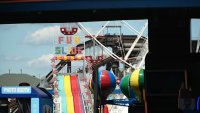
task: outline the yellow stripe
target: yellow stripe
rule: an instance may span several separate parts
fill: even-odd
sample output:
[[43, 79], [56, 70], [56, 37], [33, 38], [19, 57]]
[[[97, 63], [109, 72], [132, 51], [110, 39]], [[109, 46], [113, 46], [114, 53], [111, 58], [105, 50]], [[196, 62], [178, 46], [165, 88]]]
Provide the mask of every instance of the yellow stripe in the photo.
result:
[[70, 61], [74, 60], [74, 56], [70, 56]]
[[77, 56], [77, 60], [81, 60], [81, 56]]
[[68, 59], [67, 58], [69, 57], [65, 56], [64, 55], [64, 60], [67, 61]]
[[57, 56], [57, 60], [60, 60], [61, 58], [61, 56]]
[[139, 80], [138, 82], [139, 77], [139, 73], [140, 69], [136, 69], [132, 74], [130, 78], [130, 85], [133, 90], [135, 90], [136, 93], [140, 100], [141, 97], [141, 94], [139, 88]]
[[139, 76], [139, 69], [138, 69], [136, 70], [132, 73], [132, 74], [130, 78], [130, 83], [131, 87], [136, 88], [139, 86], [138, 78]]
[[65, 76], [64, 77], [64, 86], [66, 94], [67, 99], [66, 97], [67, 106], [68, 110], [67, 108], [68, 113], [74, 113], [74, 106], [72, 93], [71, 88], [70, 77], [71, 76], [67, 75]]

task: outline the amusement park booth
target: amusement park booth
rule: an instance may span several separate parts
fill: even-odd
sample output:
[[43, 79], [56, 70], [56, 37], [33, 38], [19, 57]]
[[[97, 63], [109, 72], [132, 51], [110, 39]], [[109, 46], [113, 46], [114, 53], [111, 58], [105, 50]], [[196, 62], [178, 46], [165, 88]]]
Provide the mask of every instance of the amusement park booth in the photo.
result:
[[[7, 103], [7, 111], [5, 110], [6, 106], [3, 107], [4, 111], [0, 111], [0, 113], [3, 112], [3, 113], [8, 112], [12, 112], [17, 111], [21, 113], [53, 113], [53, 106], [52, 95], [45, 90], [46, 89], [36, 87], [26, 86], [3, 86], [1, 87], [0, 88], [0, 100], [8, 100]], [[0, 108], [1, 110], [1, 105]]]

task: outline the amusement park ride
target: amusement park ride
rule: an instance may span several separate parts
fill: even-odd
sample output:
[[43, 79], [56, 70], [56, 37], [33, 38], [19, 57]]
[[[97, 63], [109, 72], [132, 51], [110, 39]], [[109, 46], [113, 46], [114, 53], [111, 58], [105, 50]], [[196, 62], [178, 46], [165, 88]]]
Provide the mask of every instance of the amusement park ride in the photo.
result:
[[[97, 33], [96, 35], [92, 35], [81, 23], [77, 23], [73, 26], [77, 27], [72, 27], [69, 25], [74, 23], [70, 23], [66, 25], [71, 27], [61, 27], [60, 30], [64, 37], [59, 36], [57, 39], [58, 44], [63, 44], [63, 42], [69, 45], [75, 40], [77, 45], [68, 51], [69, 54], [61, 54], [64, 52], [57, 52], [62, 50], [55, 50], [55, 56], [51, 59], [53, 64], [52, 63], [53, 70], [47, 76], [48, 80], [53, 83], [54, 89], [54, 97], [55, 113], [60, 113], [64, 111], [69, 108], [74, 108], [74, 112], [76, 113], [77, 108], [68, 106], [66, 109], [64, 109], [66, 105], [73, 105], [73, 103], [68, 102], [61, 102], [66, 98], [70, 98], [69, 95], [66, 97], [61, 96], [65, 93], [61, 93], [63, 85], [66, 86], [66, 81], [65, 77], [70, 76], [68, 77], [73, 77], [74, 73], [80, 79], [81, 79], [80, 75], [75, 72], [72, 65], [69, 65], [73, 62], [84, 60], [88, 63], [83, 63], [83, 67], [81, 71], [83, 75], [82, 79], [86, 79], [89, 83], [83, 83], [88, 85], [91, 92], [94, 93], [94, 98], [99, 98], [92, 104], [96, 104], [96, 106], [106, 113], [108, 112], [106, 104], [115, 105], [134, 107], [137, 108], [138, 104], [140, 108], [140, 112], [144, 112], [144, 103], [142, 95], [144, 84], [144, 59], [148, 51], [148, 41], [144, 34], [145, 30], [147, 27], [147, 22], [139, 32], [133, 27], [125, 21], [119, 21], [123, 26], [137, 34], [138, 35], [124, 35], [121, 32], [121, 26], [109, 26], [110, 20], [101, 26], [103, 26]], [[117, 97], [119, 98], [115, 100], [116, 96], [112, 96], [113, 100], [107, 100], [108, 95], [114, 91], [116, 86], [116, 79], [121, 80], [119, 85], [122, 92], [120, 92], [125, 94], [125, 96]], [[100, 46], [102, 51], [99, 56], [95, 54], [92, 56], [85, 55], [83, 51], [88, 48], [91, 47], [95, 48], [96, 46]], [[75, 39], [79, 36], [74, 36], [79, 29], [86, 34], [85, 38], [89, 38], [89, 40], [83, 42], [83, 44], [79, 44], [81, 39]], [[106, 27], [108, 32], [108, 29], [115, 28], [119, 29], [120, 33], [113, 34], [107, 33], [103, 35], [99, 35]], [[119, 74], [119, 63], [124, 64], [123, 73]], [[123, 76], [129, 68], [133, 68], [134, 72], [129, 72], [129, 75]], [[97, 73], [99, 69], [97, 69], [106, 64], [106, 70], [102, 70]], [[67, 64], [67, 71], [64, 72], [60, 70]], [[84, 74], [86, 74], [86, 67], [91, 75], [89, 77]], [[85, 109], [87, 113], [92, 111], [90, 107], [89, 111], [85, 106], [83, 110]], [[80, 101], [79, 107], [87, 104], [83, 105], [84, 101]], [[95, 86], [98, 90], [98, 95], [95, 94]], [[96, 53], [93, 51], [100, 51], [94, 49], [89, 53]], [[98, 87], [94, 84], [97, 79], [98, 83]], [[73, 83], [71, 81], [71, 90], [73, 93], [72, 87]], [[112, 51], [106, 48], [108, 47], [112, 48]], [[67, 95], [71, 91], [65, 91]], [[61, 80], [62, 82], [64, 78], [64, 83], [60, 83]], [[85, 91], [80, 88], [79, 87], [80, 91]], [[107, 52], [107, 56], [103, 53]], [[62, 78], [61, 75], [66, 75]], [[85, 93], [83, 92], [78, 97]], [[59, 61], [57, 64], [54, 62]], [[81, 112], [81, 109], [80, 108], [79, 113]], [[109, 110], [112, 112], [112, 109]], [[75, 98], [75, 96], [72, 97]]]
[[[89, 40], [85, 41], [85, 44], [80, 43], [75, 46], [83, 50], [96, 44], [104, 49], [110, 57], [99, 56], [100, 61], [92, 57], [92, 63], [84, 62], [92, 65], [93, 77], [89, 88], [94, 89], [94, 106], [93, 112], [96, 113], [98, 112], [99, 105], [103, 103], [129, 106], [129, 112], [141, 113], [144, 108], [146, 113], [166, 113], [199, 112], [199, 98], [200, 92], [199, 87], [200, 75], [199, 77], [200, 67], [199, 41], [191, 41], [191, 20], [195, 18], [200, 19], [200, 1], [196, 0], [140, 0], [110, 0], [106, 1], [98, 0], [65, 0], [39, 1], [32, 3], [25, 0], [21, 2], [13, 0], [8, 2], [4, 0], [0, 5], [0, 14], [3, 15], [0, 19], [0, 24], [21, 23], [48, 23], [77, 22], [75, 29], [69, 31], [65, 28], [61, 27], [61, 31], [66, 35], [74, 34], [74, 36], [79, 29], [84, 32]], [[99, 35], [101, 28], [96, 35], [91, 34], [80, 22], [87, 21], [124, 20], [128, 19], [148, 19], [148, 37], [143, 36], [143, 31], [147, 26], [146, 24], [140, 32], [136, 31], [124, 21], [123, 24], [128, 27], [131, 31], [136, 32], [136, 35], [129, 36], [123, 35], [114, 35], [104, 34], [103, 36]], [[106, 64], [106, 72], [114, 71], [112, 74], [106, 74], [108, 78], [113, 75], [121, 78], [120, 87], [121, 91], [125, 94], [128, 99], [124, 101], [122, 96], [116, 97], [118, 99], [110, 99], [108, 96], [108, 100], [99, 103], [98, 101], [99, 97], [104, 100], [107, 95], [102, 95], [104, 89], [99, 89], [105, 86], [98, 81], [102, 74], [98, 74], [98, 68]], [[58, 75], [57, 79], [53, 75], [61, 70], [65, 65], [71, 73], [73, 59], [77, 59], [86, 60], [86, 57], [79, 57], [74, 53], [70, 53], [63, 57], [54, 57], [60, 61], [54, 65], [54, 70], [47, 74], [47, 81], [56, 80], [63, 81], [63, 76]], [[119, 62], [125, 65], [124, 68], [125, 70], [131, 67], [135, 70], [126, 75], [124, 78], [118, 73]], [[76, 77], [65, 76], [63, 82], [72, 80], [76, 81]], [[62, 89], [65, 91], [71, 91], [69, 97], [75, 94], [75, 93], [72, 87], [70, 88]], [[144, 80], [144, 90], [140, 91], [143, 86], [143, 80], [141, 76], [143, 72], [145, 73]], [[137, 54], [141, 49], [139, 48], [148, 48], [149, 49]], [[143, 67], [145, 54], [145, 71], [139, 67]], [[102, 29], [109, 28], [108, 25], [103, 25]], [[111, 51], [105, 47], [111, 47], [113, 51]], [[78, 71], [84, 72], [85, 67]], [[88, 78], [83, 78], [84, 80], [88, 82]], [[132, 79], [135, 75], [138, 79]], [[108, 87], [114, 87], [114, 83]], [[107, 91], [112, 92], [111, 88]], [[58, 95], [63, 91], [57, 93]], [[188, 105], [185, 107], [182, 105]], [[69, 82], [67, 82], [69, 87]], [[136, 95], [133, 100], [134, 95]]]

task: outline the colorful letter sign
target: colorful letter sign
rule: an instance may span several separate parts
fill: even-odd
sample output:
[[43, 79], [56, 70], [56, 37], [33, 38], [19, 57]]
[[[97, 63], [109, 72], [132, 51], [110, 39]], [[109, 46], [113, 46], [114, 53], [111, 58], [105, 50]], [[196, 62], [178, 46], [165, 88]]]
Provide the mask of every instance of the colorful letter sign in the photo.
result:
[[[55, 40], [54, 47], [55, 45], [54, 50], [55, 50], [54, 53], [56, 55], [62, 55], [64, 56], [68, 54], [82, 54], [83, 47], [75, 47], [79, 44], [84, 41], [81, 41], [81, 40], [80, 36], [76, 35], [73, 34], [69, 35], [66, 33], [62, 36], [58, 36]], [[83, 40], [84, 40], [84, 38], [82, 39]], [[63, 32], [62, 30], [61, 32]]]

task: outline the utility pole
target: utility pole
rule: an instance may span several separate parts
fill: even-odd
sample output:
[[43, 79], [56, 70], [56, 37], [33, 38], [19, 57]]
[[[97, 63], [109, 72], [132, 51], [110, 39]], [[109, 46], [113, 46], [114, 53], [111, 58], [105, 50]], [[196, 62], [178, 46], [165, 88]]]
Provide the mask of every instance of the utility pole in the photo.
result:
[[20, 69], [20, 73], [22, 76], [22, 69]]

